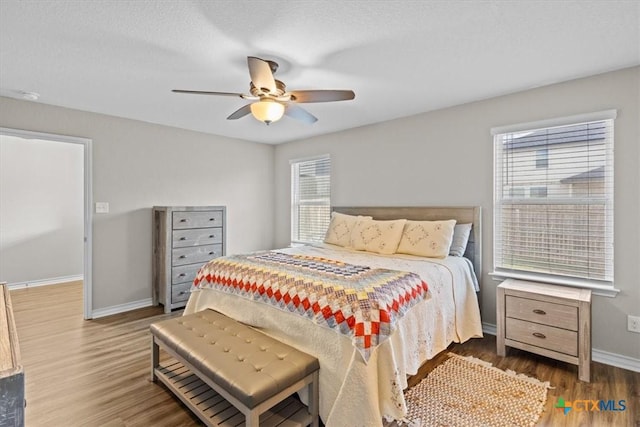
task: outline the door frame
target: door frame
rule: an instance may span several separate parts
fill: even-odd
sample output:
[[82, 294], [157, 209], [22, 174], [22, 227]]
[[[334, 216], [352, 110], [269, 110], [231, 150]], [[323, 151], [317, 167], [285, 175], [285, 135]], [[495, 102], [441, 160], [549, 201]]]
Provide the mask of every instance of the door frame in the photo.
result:
[[0, 127], [0, 135], [12, 136], [27, 139], [35, 139], [49, 141], [78, 144], [83, 146], [84, 168], [84, 222], [83, 289], [83, 315], [84, 319], [92, 319], [92, 220], [92, 140], [88, 138], [63, 135], [9, 128]]

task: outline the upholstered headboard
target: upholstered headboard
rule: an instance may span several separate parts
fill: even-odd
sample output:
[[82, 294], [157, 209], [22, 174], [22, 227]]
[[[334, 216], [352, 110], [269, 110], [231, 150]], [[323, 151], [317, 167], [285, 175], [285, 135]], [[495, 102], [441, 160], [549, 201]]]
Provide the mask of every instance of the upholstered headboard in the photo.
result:
[[414, 220], [444, 220], [455, 219], [458, 224], [468, 223], [472, 223], [472, 229], [464, 256], [472, 262], [478, 280], [481, 280], [482, 272], [481, 211], [481, 207], [477, 206], [473, 207], [430, 207], [426, 206], [408, 207], [340, 207], [334, 206], [331, 210], [350, 215], [367, 215], [379, 220], [403, 219]]

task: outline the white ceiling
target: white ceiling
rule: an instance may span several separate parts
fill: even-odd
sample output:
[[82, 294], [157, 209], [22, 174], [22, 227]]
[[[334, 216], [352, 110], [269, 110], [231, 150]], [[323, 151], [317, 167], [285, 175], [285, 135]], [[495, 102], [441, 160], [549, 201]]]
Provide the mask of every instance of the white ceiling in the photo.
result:
[[[338, 131], [640, 64], [640, 0], [622, 1], [311, 1], [65, 0], [0, 0], [0, 96], [20, 97], [20, 91], [41, 93], [39, 102], [248, 140], [274, 144]], [[249, 116], [231, 122], [225, 118], [247, 102], [239, 98], [175, 94], [173, 88], [248, 93], [247, 55], [274, 60], [281, 65], [275, 77], [285, 82], [288, 89], [353, 89], [357, 95], [354, 101], [302, 105], [320, 120], [311, 126], [286, 117], [268, 127]]]

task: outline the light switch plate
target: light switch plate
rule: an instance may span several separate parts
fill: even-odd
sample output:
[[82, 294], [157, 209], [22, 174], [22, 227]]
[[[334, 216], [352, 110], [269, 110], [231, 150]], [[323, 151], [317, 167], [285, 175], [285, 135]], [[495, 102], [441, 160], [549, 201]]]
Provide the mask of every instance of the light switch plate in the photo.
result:
[[109, 203], [107, 202], [96, 202], [95, 205], [95, 213], [109, 213]]

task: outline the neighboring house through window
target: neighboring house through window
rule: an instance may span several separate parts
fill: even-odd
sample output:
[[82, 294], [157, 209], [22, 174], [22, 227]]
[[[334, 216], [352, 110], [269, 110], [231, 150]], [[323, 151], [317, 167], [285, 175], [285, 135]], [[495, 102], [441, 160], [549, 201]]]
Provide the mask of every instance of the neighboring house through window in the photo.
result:
[[613, 143], [615, 110], [555, 120], [493, 129], [495, 158], [494, 197], [494, 272], [497, 276], [512, 277], [578, 286], [613, 287]]
[[541, 169], [548, 168], [549, 164], [548, 157], [549, 150], [546, 146], [545, 148], [539, 149], [536, 152], [536, 168]]
[[330, 221], [330, 187], [331, 165], [330, 157], [328, 155], [316, 158], [291, 161], [291, 180], [292, 184], [291, 197], [292, 204], [291, 217], [291, 243], [310, 243], [323, 241], [327, 229]]

